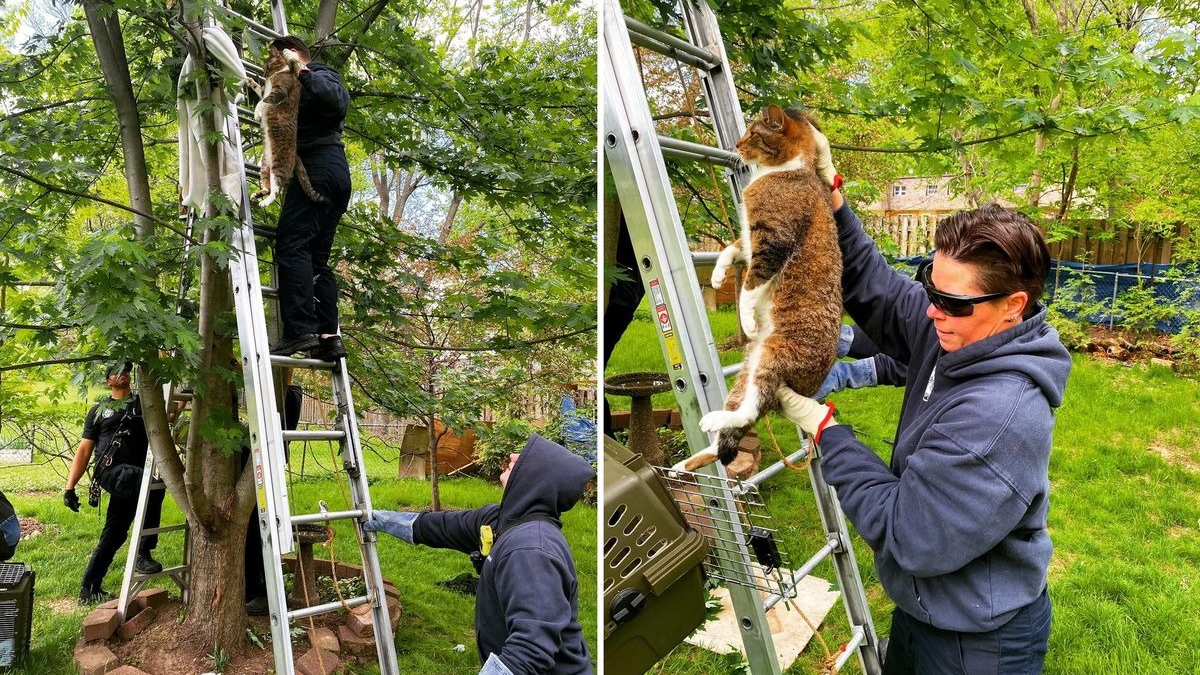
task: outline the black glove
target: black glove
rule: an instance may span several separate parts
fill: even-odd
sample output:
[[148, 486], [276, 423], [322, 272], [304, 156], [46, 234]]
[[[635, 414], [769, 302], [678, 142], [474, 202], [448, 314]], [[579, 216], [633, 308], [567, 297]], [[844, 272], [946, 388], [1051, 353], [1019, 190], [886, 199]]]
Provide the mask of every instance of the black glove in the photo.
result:
[[63, 496], [63, 502], [65, 506], [73, 511], [78, 513], [80, 509], [80, 502], [74, 489], [65, 489]]

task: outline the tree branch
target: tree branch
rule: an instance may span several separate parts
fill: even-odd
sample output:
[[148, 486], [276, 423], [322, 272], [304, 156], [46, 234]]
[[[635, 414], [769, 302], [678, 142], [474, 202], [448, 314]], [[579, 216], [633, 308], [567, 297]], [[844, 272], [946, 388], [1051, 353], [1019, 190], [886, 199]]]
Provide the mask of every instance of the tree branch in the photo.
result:
[[111, 360], [117, 358], [110, 355], [94, 355], [87, 357], [75, 357], [13, 364], [0, 366], [0, 372], [54, 365], [58, 365]]
[[30, 174], [8, 166], [0, 165], [0, 171], [14, 175], [49, 190], [66, 195], [86, 199], [111, 206], [138, 216], [150, 219], [155, 223], [177, 234], [196, 246], [200, 242], [190, 237], [184, 232], [173, 225], [149, 213], [137, 209], [99, 196], [51, 184]]

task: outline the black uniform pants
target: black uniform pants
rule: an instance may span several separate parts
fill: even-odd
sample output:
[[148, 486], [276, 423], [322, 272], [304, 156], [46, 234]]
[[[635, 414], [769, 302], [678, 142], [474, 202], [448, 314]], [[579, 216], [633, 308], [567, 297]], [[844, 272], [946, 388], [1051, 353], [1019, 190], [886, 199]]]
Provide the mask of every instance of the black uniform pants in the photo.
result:
[[329, 260], [336, 228], [349, 203], [350, 187], [349, 172], [343, 149], [334, 146], [303, 158], [315, 191], [329, 199], [328, 203], [312, 202], [294, 179], [289, 183], [278, 222], [275, 257], [278, 268], [279, 298], [284, 340], [311, 333], [332, 334], [338, 330], [338, 289], [335, 275], [329, 264]]
[[[636, 310], [645, 295], [645, 290], [641, 280], [636, 256], [624, 216], [622, 214], [619, 227], [615, 261], [617, 266], [629, 280], [616, 280], [610, 288], [608, 302], [603, 319], [603, 366], [605, 367], [616, 345], [632, 321]], [[603, 400], [603, 431], [606, 436], [612, 437], [611, 412], [607, 397]]]
[[[257, 506], [251, 511], [246, 537], [244, 561], [245, 587], [245, 600], [266, 596], [265, 571], [262, 554], [262, 543], [258, 520], [258, 511]], [[298, 425], [303, 399], [303, 391], [299, 385], [289, 385], [285, 394], [284, 409], [284, 422], [286, 430], [295, 430]], [[245, 449], [243, 456], [243, 467], [250, 456], [249, 450]], [[285, 442], [285, 458], [291, 457]]]
[[[129, 531], [136, 514], [137, 498], [118, 498], [108, 494], [108, 505], [104, 525], [97, 545], [92, 554], [82, 579], [81, 589], [84, 594], [100, 591], [105, 577], [116, 553], [128, 537]], [[143, 521], [143, 528], [155, 528], [159, 526], [165, 490], [154, 490], [149, 493]], [[157, 535], [150, 535], [141, 540], [138, 551], [139, 555], [148, 555], [157, 545]]]

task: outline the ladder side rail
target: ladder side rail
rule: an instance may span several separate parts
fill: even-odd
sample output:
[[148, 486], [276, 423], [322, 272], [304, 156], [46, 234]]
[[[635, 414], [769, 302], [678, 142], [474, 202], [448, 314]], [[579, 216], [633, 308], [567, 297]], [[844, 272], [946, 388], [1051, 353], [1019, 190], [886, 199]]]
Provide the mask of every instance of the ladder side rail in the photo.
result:
[[[842, 595], [842, 601], [852, 631], [861, 631], [862, 639], [857, 646], [861, 672], [871, 675], [882, 673], [882, 660], [879, 651], [879, 642], [846, 521], [834, 488], [825, 482], [819, 448], [813, 443], [809, 448], [815, 448], [808, 472], [819, 513], [829, 541], [837, 541], [838, 547], [833, 551], [832, 558]], [[803, 432], [798, 428], [798, 432], [804, 438]], [[812, 439], [804, 439], [810, 444]]]
[[[343, 429], [346, 435], [342, 445], [343, 461], [349, 483], [352, 506], [367, 516], [373, 511], [362, 452], [361, 439], [351, 393], [351, 384], [345, 358], [340, 358], [333, 374], [333, 390]], [[368, 596], [370, 600], [375, 629], [375, 638], [381, 675], [398, 675], [399, 670], [378, 551], [376, 533], [362, 531], [363, 518], [355, 520], [354, 525], [357, 531], [364, 563]], [[351, 457], [345, 457], [348, 451]]]
[[[717, 67], [703, 73], [701, 81], [703, 93], [710, 110], [710, 121], [717, 136], [719, 149], [736, 153], [736, 144], [745, 132], [745, 119], [737, 96], [737, 92], [717, 19], [706, 0], [682, 0], [682, 4], [685, 28], [692, 43], [716, 56], [719, 63]], [[724, 171], [730, 187], [730, 193], [739, 222], [739, 233], [746, 217], [743, 192], [753, 178], [748, 165], [742, 164], [738, 166], [727, 166]]]
[[[718, 138], [720, 148], [734, 151], [737, 142], [745, 132], [745, 121], [730, 70], [729, 61], [720, 32], [717, 19], [706, 0], [682, 0], [685, 27], [692, 43], [717, 57], [720, 65], [704, 74], [702, 82], [705, 97], [709, 104], [712, 122]], [[750, 180], [749, 172], [745, 171], [737, 178], [738, 189], [737, 202], [741, 204], [740, 191]]]
[[[127, 558], [123, 573], [121, 587], [116, 610], [120, 623], [127, 619], [126, 612], [134, 594], [139, 589], [134, 587], [133, 575], [142, 537], [143, 521], [146, 511], [153, 471], [155, 467], [153, 453], [147, 450], [142, 479], [140, 483], [138, 500], [128, 542]], [[109, 494], [110, 499], [114, 498]]]
[[[605, 153], [638, 258], [640, 274], [660, 318], [659, 342], [670, 369], [676, 397], [684, 418], [684, 426], [693, 452], [707, 447], [711, 440], [698, 428], [701, 415], [723, 405], [726, 389], [705, 309], [697, 293], [698, 283], [663, 161], [618, 1], [605, 0], [604, 27], [600, 37], [600, 77], [604, 87]], [[777, 675], [781, 672], [761, 601], [749, 577], [746, 585], [733, 584], [729, 588], [752, 673]], [[733, 492], [728, 487], [705, 489], [704, 500], [713, 511], [733, 512], [736, 507]], [[745, 536], [737, 532], [733, 542], [746, 570], [753, 569]], [[723, 477], [724, 468], [714, 463], [704, 471]]]
[[288, 35], [288, 31], [286, 15], [283, 0], [270, 0], [270, 6], [274, 31], [283, 36]]
[[267, 592], [276, 672], [294, 673], [294, 665], [282, 570], [278, 562], [283, 554], [294, 549], [283, 465], [282, 421], [275, 408], [274, 382], [270, 368], [269, 349], [259, 285], [253, 229], [250, 221], [248, 188], [244, 187], [242, 210], [243, 225], [233, 231], [233, 244], [238, 253], [229, 262], [234, 281], [234, 292], [248, 421], [250, 428], [251, 457], [254, 464], [257, 509]]

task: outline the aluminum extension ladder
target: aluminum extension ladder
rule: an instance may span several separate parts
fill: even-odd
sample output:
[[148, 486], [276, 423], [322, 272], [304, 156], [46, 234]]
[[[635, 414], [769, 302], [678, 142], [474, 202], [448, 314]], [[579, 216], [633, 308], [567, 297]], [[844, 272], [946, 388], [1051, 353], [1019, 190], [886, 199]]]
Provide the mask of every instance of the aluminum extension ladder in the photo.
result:
[[[239, 212], [242, 225], [233, 232], [231, 244], [237, 253], [230, 261], [247, 416], [250, 430], [251, 459], [254, 468], [257, 509], [268, 600], [275, 673], [282, 675], [295, 675], [295, 661], [291, 641], [292, 622], [348, 607], [370, 606], [381, 675], [399, 675], [396, 654], [377, 548], [377, 534], [362, 530], [362, 523], [370, 517], [372, 508], [345, 358], [332, 362], [270, 355], [264, 297], [276, 295], [274, 289], [262, 287], [246, 172], [258, 174], [258, 167], [248, 161], [243, 168], [242, 197]], [[366, 595], [289, 611], [282, 571], [282, 556], [295, 550], [293, 526], [344, 519], [354, 521], [364, 564]], [[121, 617], [139, 588], [152, 577], [169, 576], [181, 585], [186, 600], [190, 550], [187, 524], [143, 530], [141, 524], [150, 490], [163, 488], [152, 483], [153, 455], [148, 453], [118, 607]], [[337, 442], [350, 489], [352, 510], [291, 515], [287, 492], [285, 443], [292, 440]], [[330, 371], [337, 419], [334, 430], [308, 431], [285, 431], [277, 409], [276, 370], [286, 368]], [[133, 568], [141, 537], [177, 529], [185, 530], [184, 564], [152, 575], [140, 575]], [[219, 5], [215, 9], [267, 41], [288, 34], [283, 0], [270, 0], [272, 28]], [[168, 387], [168, 410], [186, 396]], [[242, 57], [247, 70], [261, 74], [259, 65]], [[246, 109], [238, 109], [240, 120], [249, 122]], [[240, 146], [240, 136], [233, 143]]]
[[[693, 264], [698, 260], [714, 260], [715, 254], [692, 254], [683, 230], [663, 156], [710, 163], [724, 167], [739, 214], [743, 212], [741, 195], [752, 176], [733, 148], [744, 131], [744, 122], [716, 17], [705, 0], [680, 0], [688, 40], [684, 40], [624, 16], [617, 0], [604, 0], [600, 50], [604, 151], [620, 204], [606, 204], [606, 208], [620, 208], [625, 216], [642, 279], [659, 321], [659, 339], [682, 416], [689, 446], [694, 453], [711, 445], [709, 437], [698, 428], [701, 416], [722, 406], [727, 395], [725, 377], [740, 370], [740, 366], [721, 367]], [[824, 481], [818, 455], [808, 471], [825, 533], [825, 546], [800, 567], [785, 584], [785, 594], [827, 556], [831, 555], [852, 635], [833, 666], [839, 671], [855, 652], [863, 673], [870, 675], [881, 673], [881, 655], [863, 583], [857, 567], [846, 523], [834, 490]], [[633, 51], [633, 43], [698, 69], [720, 148], [715, 148], [657, 135]], [[779, 595], [762, 600], [750, 578], [729, 587], [751, 673], [778, 675], [781, 671], [764, 612], [782, 599]], [[735, 511], [735, 490], [725, 485], [705, 496], [714, 517]], [[744, 557], [743, 569], [754, 569], [745, 536], [734, 531], [735, 541], [723, 543]], [[755, 486], [784, 469], [781, 461], [746, 481]], [[789, 456], [791, 462], [802, 460], [811, 445], [805, 439], [802, 449]], [[716, 462], [702, 471], [724, 477], [724, 468]]]

